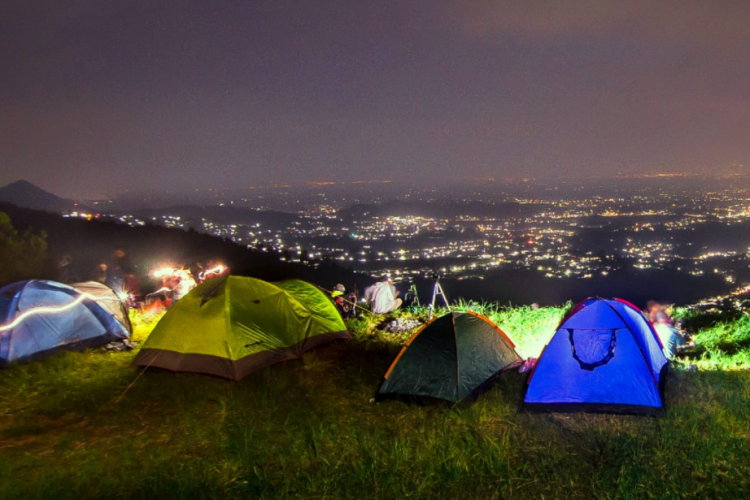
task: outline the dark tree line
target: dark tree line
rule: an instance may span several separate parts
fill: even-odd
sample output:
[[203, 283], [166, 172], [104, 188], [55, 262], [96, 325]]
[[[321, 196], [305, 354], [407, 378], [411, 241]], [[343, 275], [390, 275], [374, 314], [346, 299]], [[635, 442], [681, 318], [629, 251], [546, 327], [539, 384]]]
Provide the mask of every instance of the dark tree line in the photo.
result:
[[174, 229], [157, 226], [132, 227], [110, 221], [64, 218], [56, 214], [20, 208], [13, 205], [0, 203], [0, 211], [9, 215], [18, 234], [17, 238], [25, 239], [27, 247], [44, 247], [40, 254], [32, 252], [4, 252], [0, 258], [0, 265], [20, 269], [17, 274], [9, 274], [4, 283], [30, 278], [60, 279], [58, 266], [61, 260], [69, 259], [68, 275], [71, 281], [83, 281], [96, 278], [99, 264], [110, 260], [117, 249], [126, 251], [145, 292], [159, 285], [148, 276], [151, 270], [167, 265], [191, 267], [195, 271], [196, 262], [220, 261], [229, 266], [232, 274], [250, 276], [269, 281], [278, 281], [294, 278], [306, 280], [330, 290], [337, 283], [343, 283], [348, 289], [357, 284], [361, 289], [368, 280], [333, 264], [323, 262], [316, 268], [295, 263], [281, 262], [277, 253], [250, 249], [227, 240], [189, 230]]

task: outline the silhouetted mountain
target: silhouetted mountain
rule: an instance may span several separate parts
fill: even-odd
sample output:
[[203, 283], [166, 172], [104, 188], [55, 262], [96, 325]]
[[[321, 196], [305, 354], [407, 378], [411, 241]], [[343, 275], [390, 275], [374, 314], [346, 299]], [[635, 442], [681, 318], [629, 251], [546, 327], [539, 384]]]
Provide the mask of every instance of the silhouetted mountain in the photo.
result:
[[24, 180], [20, 180], [0, 188], [0, 202], [4, 202], [11, 203], [20, 207], [51, 212], [60, 212], [84, 207], [77, 207], [76, 201], [61, 198], [40, 188], [37, 186]]

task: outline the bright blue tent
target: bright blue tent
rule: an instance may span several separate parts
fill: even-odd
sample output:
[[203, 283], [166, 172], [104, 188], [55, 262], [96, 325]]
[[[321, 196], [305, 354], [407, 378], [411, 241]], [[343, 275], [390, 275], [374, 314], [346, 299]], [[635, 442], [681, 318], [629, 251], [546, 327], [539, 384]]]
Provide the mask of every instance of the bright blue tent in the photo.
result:
[[651, 325], [641, 312], [631, 304], [620, 299], [611, 300], [596, 298], [583, 301], [564, 319], [542, 353], [529, 379], [523, 407], [532, 411], [578, 411], [619, 413], [643, 415], [660, 415], [663, 411], [663, 391], [668, 365], [659, 340]]
[[32, 280], [15, 283], [0, 289], [0, 367], [10, 364], [44, 358], [60, 350], [79, 350], [104, 344], [116, 340], [128, 338], [128, 331], [109, 313], [87, 295], [69, 286], [51, 281]]

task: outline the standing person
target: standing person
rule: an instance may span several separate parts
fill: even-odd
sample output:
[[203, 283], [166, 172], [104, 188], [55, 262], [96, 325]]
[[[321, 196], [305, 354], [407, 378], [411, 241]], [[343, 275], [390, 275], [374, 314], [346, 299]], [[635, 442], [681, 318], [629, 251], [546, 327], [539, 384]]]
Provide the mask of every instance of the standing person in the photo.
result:
[[107, 280], [106, 284], [112, 288], [117, 293], [127, 295], [133, 303], [137, 302], [141, 300], [141, 295], [140, 284], [135, 274], [135, 267], [126, 252], [121, 249], [117, 249], [114, 253], [110, 264], [107, 270]]
[[108, 265], [103, 262], [98, 264], [95, 270], [95, 281], [102, 283], [107, 283], [108, 279]]
[[65, 254], [58, 262], [58, 281], [62, 283], [73, 283], [78, 281], [77, 277], [72, 269], [72, 258], [69, 254]]
[[402, 303], [402, 299], [396, 297], [400, 294], [391, 283], [389, 275], [385, 275], [382, 280], [367, 288], [364, 297], [371, 305], [372, 312], [379, 314], [387, 314], [399, 308]]
[[197, 284], [189, 270], [190, 269], [180, 269], [175, 272], [174, 277], [178, 280], [176, 284], [172, 289], [172, 300], [177, 301], [183, 297], [194, 288], [195, 288]]
[[107, 267], [107, 280], [106, 284], [115, 290], [123, 290], [126, 275], [130, 269], [129, 261], [123, 249], [117, 249], [113, 254]]

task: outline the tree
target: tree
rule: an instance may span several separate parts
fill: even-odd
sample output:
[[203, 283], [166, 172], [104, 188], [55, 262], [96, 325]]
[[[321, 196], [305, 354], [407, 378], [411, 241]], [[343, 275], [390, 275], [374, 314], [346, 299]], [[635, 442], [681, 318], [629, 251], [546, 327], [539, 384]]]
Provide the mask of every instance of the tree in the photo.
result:
[[22, 235], [13, 227], [10, 217], [6, 214], [0, 211], [0, 286], [26, 279], [36, 278], [44, 276], [47, 269], [47, 245], [45, 233], [33, 234], [30, 227]]

